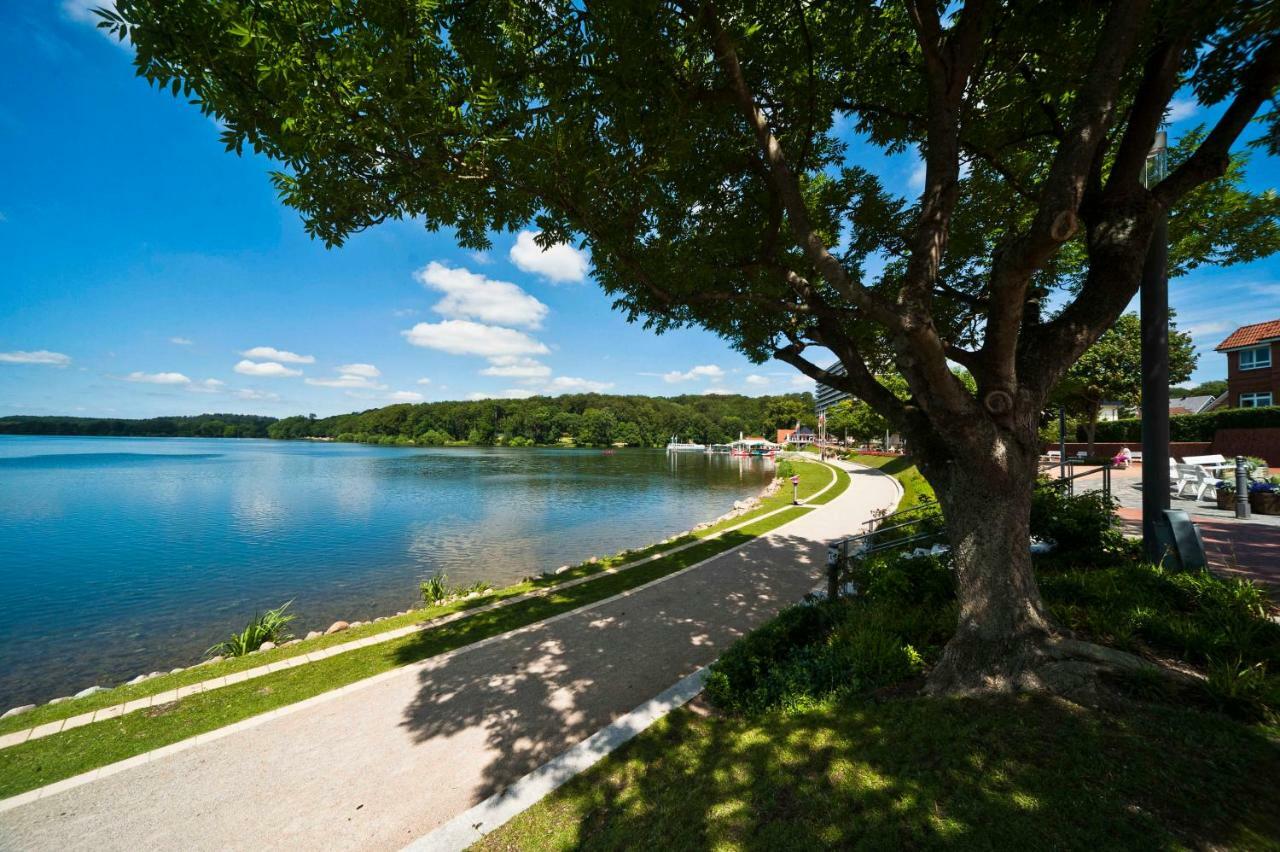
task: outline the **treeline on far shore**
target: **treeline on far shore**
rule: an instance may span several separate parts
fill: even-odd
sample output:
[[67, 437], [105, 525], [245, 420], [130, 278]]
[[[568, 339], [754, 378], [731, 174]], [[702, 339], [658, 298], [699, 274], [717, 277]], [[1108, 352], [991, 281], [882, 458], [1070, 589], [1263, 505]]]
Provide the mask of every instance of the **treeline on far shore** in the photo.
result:
[[815, 420], [813, 397], [809, 392], [785, 395], [754, 397], [739, 395], [688, 395], [672, 397], [591, 394], [393, 405], [371, 410], [325, 418], [291, 417], [274, 422], [268, 429], [269, 437], [283, 439], [321, 438], [383, 444], [443, 446], [453, 444], [523, 446], [565, 444], [588, 446], [664, 446], [672, 437], [704, 443], [723, 443], [738, 438], [740, 434], [772, 436], [777, 428], [794, 426], [798, 422], [812, 426]]
[[268, 427], [278, 419], [267, 416], [217, 413], [191, 416], [176, 416], [141, 419], [71, 417], [59, 416], [12, 416], [0, 417], [0, 434], [135, 437], [193, 437], [268, 438]]
[[265, 416], [225, 414], [135, 419], [29, 416], [0, 417], [0, 434], [162, 437], [228, 437], [289, 439], [318, 439], [398, 445], [490, 445], [523, 446], [569, 444], [585, 446], [663, 446], [674, 436], [688, 442], [725, 443], [743, 434], [773, 437], [776, 429], [815, 424], [813, 397], [810, 392], [762, 397], [711, 394], [664, 397], [594, 394], [402, 404], [324, 418], [297, 416], [280, 419]]

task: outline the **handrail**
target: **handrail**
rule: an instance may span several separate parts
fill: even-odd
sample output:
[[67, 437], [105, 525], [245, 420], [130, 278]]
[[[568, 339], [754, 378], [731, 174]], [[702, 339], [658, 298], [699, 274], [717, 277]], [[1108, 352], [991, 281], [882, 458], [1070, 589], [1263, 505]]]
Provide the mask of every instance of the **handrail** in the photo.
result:
[[868, 520], [863, 522], [862, 526], [869, 527], [875, 524], [877, 529], [882, 528], [885, 522], [891, 519], [908, 514], [937, 508], [939, 504], [935, 501], [930, 501], [919, 503], [915, 506], [899, 510], [889, 514]]
[[[828, 576], [828, 595], [832, 600], [838, 596], [841, 571], [853, 555], [861, 557], [893, 548], [898, 548], [946, 534], [945, 522], [941, 529], [924, 531], [888, 541], [876, 543], [875, 539], [887, 533], [921, 523], [927, 518], [921, 517], [886, 525], [886, 521], [922, 511], [937, 509], [939, 505], [937, 501], [930, 501], [864, 522], [863, 527], [868, 528], [866, 532], [839, 540], [829, 545], [827, 558]], [[1101, 473], [1103, 481], [1103, 491], [1110, 499], [1112, 462], [1105, 462], [1100, 466], [1072, 473], [1071, 475], [1036, 484], [1035, 488], [1067, 489], [1069, 495], [1075, 496], [1075, 480]]]

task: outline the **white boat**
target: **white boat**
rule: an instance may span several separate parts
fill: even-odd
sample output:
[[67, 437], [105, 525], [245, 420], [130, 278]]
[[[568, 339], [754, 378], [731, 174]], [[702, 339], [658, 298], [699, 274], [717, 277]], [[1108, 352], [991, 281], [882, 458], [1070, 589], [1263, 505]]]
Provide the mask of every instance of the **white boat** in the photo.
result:
[[667, 452], [703, 452], [707, 448], [702, 444], [680, 442], [676, 436], [672, 436], [671, 440], [666, 446]]

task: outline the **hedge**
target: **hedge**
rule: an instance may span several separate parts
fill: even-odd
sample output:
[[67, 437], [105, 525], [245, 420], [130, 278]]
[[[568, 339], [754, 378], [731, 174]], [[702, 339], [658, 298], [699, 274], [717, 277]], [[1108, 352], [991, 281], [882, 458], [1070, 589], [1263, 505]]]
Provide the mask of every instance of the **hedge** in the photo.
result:
[[[1202, 442], [1214, 440], [1216, 432], [1221, 429], [1280, 428], [1280, 405], [1260, 408], [1228, 408], [1202, 414], [1176, 415], [1170, 417], [1170, 439], [1174, 442]], [[1141, 440], [1141, 421], [1137, 418], [1099, 422], [1095, 438], [1099, 442], [1137, 442]]]

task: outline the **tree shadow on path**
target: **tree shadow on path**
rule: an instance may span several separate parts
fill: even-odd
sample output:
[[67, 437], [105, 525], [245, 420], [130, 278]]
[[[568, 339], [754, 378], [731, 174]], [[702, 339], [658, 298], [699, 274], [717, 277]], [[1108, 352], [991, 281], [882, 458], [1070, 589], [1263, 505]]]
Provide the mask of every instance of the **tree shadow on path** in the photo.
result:
[[[486, 799], [717, 657], [732, 641], [798, 599], [818, 582], [824, 546], [809, 540], [773, 535], [748, 540], [745, 547], [721, 555], [713, 562], [624, 596], [471, 649], [423, 661], [417, 696], [406, 710], [403, 725], [418, 743], [447, 740], [453, 766], [440, 769], [458, 773], [459, 783], [473, 784], [472, 800]], [[400, 652], [407, 660], [422, 659], [424, 651], [414, 642]], [[419, 642], [431, 639], [428, 630]]]

